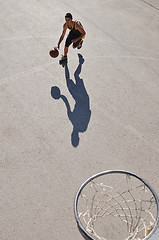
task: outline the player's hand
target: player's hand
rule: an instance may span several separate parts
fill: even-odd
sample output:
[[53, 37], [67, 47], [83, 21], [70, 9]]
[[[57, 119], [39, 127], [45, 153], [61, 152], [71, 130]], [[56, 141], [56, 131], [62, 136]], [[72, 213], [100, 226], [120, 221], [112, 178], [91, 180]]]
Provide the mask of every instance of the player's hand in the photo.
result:
[[53, 47], [55, 48], [53, 49], [59, 49], [59, 46], [57, 45]]

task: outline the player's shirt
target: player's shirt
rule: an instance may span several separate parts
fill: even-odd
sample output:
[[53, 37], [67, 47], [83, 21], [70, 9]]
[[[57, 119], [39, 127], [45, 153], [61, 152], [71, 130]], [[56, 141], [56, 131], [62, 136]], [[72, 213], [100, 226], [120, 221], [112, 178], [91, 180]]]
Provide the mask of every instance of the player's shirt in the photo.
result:
[[[76, 23], [77, 23], [84, 29], [82, 25], [79, 21], [75, 20], [74, 22], [73, 20], [73, 26], [71, 29], [67, 24], [67, 28], [69, 29], [71, 35], [80, 36], [81, 34], [81, 33], [78, 29], [77, 31]], [[82, 38], [82, 39], [85, 38], [85, 34]]]

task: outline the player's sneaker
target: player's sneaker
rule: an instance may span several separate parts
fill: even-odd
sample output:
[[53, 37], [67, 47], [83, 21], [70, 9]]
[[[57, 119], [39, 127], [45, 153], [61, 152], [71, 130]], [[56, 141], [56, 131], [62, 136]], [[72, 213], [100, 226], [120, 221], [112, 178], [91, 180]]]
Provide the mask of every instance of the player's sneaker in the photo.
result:
[[67, 60], [67, 56], [62, 55], [60, 61], [64, 61]]
[[62, 55], [61, 60], [60, 58], [59, 63], [60, 65], [68, 63], [67, 62], [67, 56]]
[[77, 49], [80, 49], [82, 46], [83, 42], [82, 38], [78, 46], [77, 45]]

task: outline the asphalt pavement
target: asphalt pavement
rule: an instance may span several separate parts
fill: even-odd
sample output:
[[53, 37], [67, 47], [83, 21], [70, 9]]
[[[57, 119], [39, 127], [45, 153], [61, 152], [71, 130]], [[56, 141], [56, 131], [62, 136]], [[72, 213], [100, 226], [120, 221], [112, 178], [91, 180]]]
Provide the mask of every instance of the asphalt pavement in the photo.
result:
[[[147, 180], [159, 195], [159, 66], [159, 4], [157, 0], [90, 0], [86, 1], [29, 0], [6, 0], [0, 1], [1, 13], [0, 20], [0, 98], [1, 102], [0, 117], [0, 240], [51, 240], [60, 239], [79, 240], [83, 237], [78, 233], [73, 211], [73, 203], [75, 195], [82, 182], [92, 175], [102, 171], [113, 169], [120, 169], [132, 172]], [[69, 48], [67, 68], [59, 65], [59, 59], [63, 51], [65, 40], [61, 43], [59, 56], [55, 59], [49, 57], [49, 52], [57, 43], [62, 32], [66, 12], [71, 12], [74, 19], [80, 20], [86, 32], [86, 36], [80, 50]]]

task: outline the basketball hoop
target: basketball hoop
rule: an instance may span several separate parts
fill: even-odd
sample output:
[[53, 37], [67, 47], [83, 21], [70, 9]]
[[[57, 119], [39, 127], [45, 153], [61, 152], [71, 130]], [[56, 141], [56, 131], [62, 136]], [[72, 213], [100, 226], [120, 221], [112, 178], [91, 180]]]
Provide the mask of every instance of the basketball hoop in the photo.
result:
[[76, 221], [79, 229], [84, 238], [88, 240], [148, 240], [155, 232], [158, 227], [159, 221], [159, 200], [157, 195], [151, 186], [143, 179], [135, 174], [121, 170], [112, 170], [99, 173], [89, 178], [82, 184], [77, 193], [74, 202], [74, 212]]

